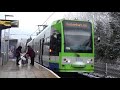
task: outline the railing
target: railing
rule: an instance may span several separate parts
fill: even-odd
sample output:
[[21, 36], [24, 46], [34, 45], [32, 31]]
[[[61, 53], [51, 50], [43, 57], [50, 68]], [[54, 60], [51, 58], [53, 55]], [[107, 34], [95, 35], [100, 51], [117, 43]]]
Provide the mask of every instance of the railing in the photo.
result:
[[95, 71], [93, 72], [103, 74], [105, 77], [110, 76], [118, 78], [120, 78], [120, 65], [119, 64], [115, 64], [101, 63], [96, 63], [94, 64], [95, 68]]

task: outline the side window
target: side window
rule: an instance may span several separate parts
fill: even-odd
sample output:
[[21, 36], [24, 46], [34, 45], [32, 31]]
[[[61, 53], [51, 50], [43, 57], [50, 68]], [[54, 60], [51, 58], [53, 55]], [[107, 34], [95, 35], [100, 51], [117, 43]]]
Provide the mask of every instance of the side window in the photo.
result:
[[57, 56], [58, 56], [60, 51], [61, 51], [61, 34], [59, 33], [52, 27], [50, 39], [50, 55]]
[[32, 45], [31, 47], [33, 48], [34, 51], [34, 40], [33, 38]]
[[58, 52], [61, 52], [61, 34], [59, 34], [61, 33], [57, 34], [57, 43], [58, 49], [57, 47]]
[[44, 46], [44, 53], [42, 54], [49, 56], [49, 45], [50, 47], [49, 43], [50, 41], [49, 37], [45, 39]]
[[39, 53], [39, 42], [35, 42], [35, 46], [34, 49], [37, 56]]

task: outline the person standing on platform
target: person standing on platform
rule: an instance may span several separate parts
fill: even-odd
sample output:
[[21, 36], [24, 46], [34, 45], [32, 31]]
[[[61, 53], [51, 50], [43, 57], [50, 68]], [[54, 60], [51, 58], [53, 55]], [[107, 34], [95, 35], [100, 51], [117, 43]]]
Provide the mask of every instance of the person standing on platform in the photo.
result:
[[21, 53], [22, 46], [19, 46], [16, 50], [16, 55], [15, 53], [16, 59], [16, 65], [20, 65], [19, 64], [20, 57], [22, 52]]
[[34, 63], [35, 53], [31, 46], [26, 46], [28, 47], [27, 52], [26, 54], [29, 55], [30, 59], [31, 59], [31, 63], [30, 63], [33, 67], [34, 65]]

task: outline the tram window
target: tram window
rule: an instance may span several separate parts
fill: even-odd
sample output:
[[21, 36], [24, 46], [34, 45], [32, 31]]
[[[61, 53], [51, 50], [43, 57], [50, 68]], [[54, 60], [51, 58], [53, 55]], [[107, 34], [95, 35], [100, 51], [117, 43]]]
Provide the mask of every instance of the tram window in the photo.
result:
[[54, 56], [58, 56], [60, 51], [61, 51], [61, 34], [58, 32], [57, 31], [55, 27], [51, 27], [50, 38], [50, 55]]
[[58, 52], [60, 52], [61, 48], [61, 34], [57, 34], [57, 40]]
[[44, 53], [42, 54], [47, 55], [49, 55], [49, 37], [45, 39], [44, 46]]
[[51, 50], [50, 55], [58, 56], [61, 49], [61, 34], [56, 34], [54, 33], [51, 37], [50, 44], [50, 48], [52, 51]]

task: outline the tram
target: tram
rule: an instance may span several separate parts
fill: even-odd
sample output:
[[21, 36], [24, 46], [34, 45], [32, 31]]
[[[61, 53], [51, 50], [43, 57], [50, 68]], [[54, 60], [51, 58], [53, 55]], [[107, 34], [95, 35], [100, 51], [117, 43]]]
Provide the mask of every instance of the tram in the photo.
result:
[[52, 70], [60, 72], [93, 72], [94, 70], [94, 32], [93, 23], [89, 21], [70, 20], [61, 19], [59, 20], [54, 21], [49, 25], [42, 31], [37, 36], [26, 45], [30, 45], [34, 50], [36, 54], [35, 61], [36, 62]]

